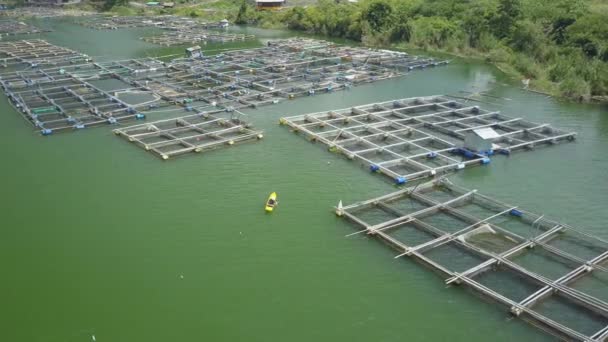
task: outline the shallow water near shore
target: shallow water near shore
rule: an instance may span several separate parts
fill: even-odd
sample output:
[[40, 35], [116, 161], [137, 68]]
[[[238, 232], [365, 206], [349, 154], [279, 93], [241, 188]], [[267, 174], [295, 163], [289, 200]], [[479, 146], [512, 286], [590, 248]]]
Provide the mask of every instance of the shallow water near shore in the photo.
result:
[[[278, 125], [280, 117], [408, 97], [447, 94], [462, 96], [483, 91], [493, 97], [482, 96], [482, 107], [579, 133], [576, 142], [494, 157], [490, 165], [468, 169], [450, 177], [454, 182], [608, 239], [606, 206], [608, 202], [608, 107], [566, 103], [521, 90], [493, 67], [457, 58], [448, 66], [414, 72], [400, 78], [355, 87], [350, 90], [289, 101], [244, 112], [257, 128], [265, 130], [263, 141], [164, 161], [116, 137], [108, 126], [43, 138], [0, 96], [0, 145], [4, 147], [0, 171], [2, 190], [0, 257], [2, 303], [0, 341], [90, 341], [93, 334], [97, 341], [371, 341], [552, 341], [550, 337], [518, 320], [510, 319], [505, 308], [489, 303], [456, 286], [446, 288], [443, 279], [409, 259], [392, 259], [396, 252], [364, 236], [343, 237], [354, 229], [331, 212], [340, 199], [347, 204], [398, 189], [379, 175], [370, 174], [367, 167], [346, 160]], [[24, 39], [39, 38], [89, 54], [100, 61], [182, 53], [183, 48], [163, 49], [138, 39], [148, 30], [95, 31], [62, 19], [37, 20], [55, 31], [45, 34], [14, 37]], [[204, 47], [214, 53], [223, 49], [260, 46], [267, 39], [295, 36], [289, 31], [237, 28], [232, 30], [256, 34], [261, 40], [240, 45], [209, 44]], [[278, 192], [280, 206], [270, 215], [263, 213], [264, 202], [271, 191]], [[582, 284], [599, 297], [608, 294], [604, 280]]]

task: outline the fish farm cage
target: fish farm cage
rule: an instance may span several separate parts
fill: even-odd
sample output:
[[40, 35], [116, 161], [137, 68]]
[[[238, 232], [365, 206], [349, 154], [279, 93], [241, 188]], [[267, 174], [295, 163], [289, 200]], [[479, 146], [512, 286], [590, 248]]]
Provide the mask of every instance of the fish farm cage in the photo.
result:
[[398, 251], [395, 258], [410, 257], [445, 277], [446, 284], [465, 285], [473, 292], [507, 307], [512, 315], [521, 318], [562, 339], [570, 341], [605, 341], [608, 337], [608, 290], [605, 285], [607, 280], [608, 242], [565, 224], [550, 220], [542, 216], [453, 184], [443, 177], [436, 180], [372, 199], [346, 206], [338, 205], [335, 213], [361, 229], [346, 236], [366, 235], [380, 240]]
[[[117, 62], [74, 64], [42, 69], [37, 68], [0, 75], [0, 84], [14, 107], [44, 135], [49, 135], [54, 132], [76, 130], [100, 124], [112, 124], [125, 120], [137, 120], [146, 118], [144, 112], [172, 105], [162, 99], [162, 97], [142, 87], [134, 86], [124, 80], [121, 75], [133, 73], [144, 64], [147, 69], [162, 62], [151, 60], [129, 60]], [[109, 91], [103, 90], [93, 83], [105, 80], [117, 80], [120, 86]], [[128, 97], [134, 97], [138, 100], [129, 101]]]
[[0, 17], [20, 17], [18, 18], [26, 17], [45, 18], [85, 16], [91, 16], [97, 13], [75, 9], [71, 8], [71, 9], [56, 7], [18, 7], [16, 8], [0, 11]]
[[[325, 41], [298, 38], [272, 41], [262, 48], [230, 51], [212, 56], [198, 55], [166, 61], [150, 58], [95, 62], [87, 55], [40, 40], [0, 41], [0, 83], [11, 104], [44, 135], [147, 118], [148, 113], [179, 116], [113, 129], [114, 134], [164, 160], [262, 139], [264, 134], [246, 121], [241, 109], [273, 104], [286, 100], [347, 89], [356, 85], [402, 76], [413, 70], [443, 65], [449, 62], [394, 51], [342, 46]], [[608, 341], [608, 294], [605, 285], [608, 280], [608, 242], [583, 231], [453, 184], [443, 176], [433, 180], [386, 195], [345, 206], [340, 203], [335, 209], [336, 213], [361, 229], [348, 235], [375, 237], [398, 251], [395, 258], [411, 257], [445, 277], [446, 284], [463, 285], [473, 292], [506, 306], [510, 313], [562, 339], [578, 341]], [[281, 118], [280, 123], [352, 159], [363, 163], [400, 184], [491, 162], [489, 156], [573, 140], [576, 134], [464, 103], [444, 94], [387, 101], [348, 108]], [[254, 37], [207, 30], [226, 26], [226, 22], [204, 23], [193, 19], [173, 16], [151, 17], [94, 17], [80, 24], [102, 30], [140, 27], [165, 29], [164, 34], [143, 39], [162, 46], [210, 41], [224, 42], [250, 39]], [[37, 29], [12, 19], [0, 19], [0, 33], [34, 33]]]
[[36, 39], [32, 40], [4, 41], [0, 43], [0, 76], [10, 73], [24, 70], [30, 71], [59, 66], [77, 64], [89, 62], [91, 58], [86, 55], [66, 48], [53, 45], [43, 40]]
[[[495, 111], [488, 111], [481, 108], [457, 101], [449, 96], [436, 96], [409, 98], [364, 105], [349, 108], [281, 118], [280, 124], [287, 125], [295, 132], [301, 133], [312, 141], [319, 141], [328, 146], [329, 151], [343, 153], [348, 159], [356, 160], [368, 165], [371, 171], [378, 172], [389, 177], [399, 184], [413, 180], [437, 175], [443, 173], [463, 169], [469, 166], [491, 163], [489, 156], [495, 153], [507, 154], [522, 149], [530, 149], [543, 144], [552, 144], [575, 139], [576, 133], [562, 131], [545, 124], [539, 124], [520, 118], [512, 118]], [[490, 129], [491, 135], [482, 137], [488, 148], [483, 150], [473, 150], [466, 146], [467, 136], [478, 133], [485, 133]]]
[[[15, 108], [45, 135], [61, 131], [72, 131], [91, 126], [145, 118], [145, 112], [158, 111], [158, 107], [178, 107], [185, 111], [203, 115], [277, 103], [283, 100], [346, 89], [358, 84], [373, 82], [404, 75], [410, 70], [445, 64], [448, 62], [422, 58], [398, 52], [360, 48], [339, 47], [328, 42], [308, 39], [277, 40], [262, 48], [231, 51], [218, 55], [193, 58], [179, 58], [166, 62], [151, 58], [106, 62], [93, 62], [88, 56], [38, 40], [0, 43], [0, 54], [6, 70], [0, 70], [0, 84]], [[100, 88], [96, 83], [113, 80], [122, 86], [109, 90]], [[135, 95], [149, 95], [145, 101], [130, 102], [123, 98]]]
[[263, 138], [263, 132], [252, 129], [250, 124], [241, 119], [245, 115], [237, 111], [219, 112], [215, 114], [196, 114], [172, 119], [162, 120], [124, 128], [115, 129], [114, 133], [165, 160], [175, 156], [193, 152], [198, 153], [217, 148], [230, 146], [242, 142], [259, 140]]
[[147, 42], [164, 46], [171, 46], [193, 44], [212, 42], [223, 43], [244, 41], [253, 40], [257, 37], [253, 35], [241, 34], [236, 34], [200, 29], [178, 29], [165, 32], [159, 35], [140, 38]]
[[114, 30], [130, 28], [155, 28], [182, 29], [201, 29], [220, 28], [225, 27], [226, 23], [221, 21], [219, 22], [204, 22], [193, 18], [170, 15], [161, 15], [159, 16], [96, 16], [79, 22], [79, 24], [88, 28], [100, 30]]
[[5, 36], [19, 35], [28, 34], [34, 34], [46, 32], [50, 32], [50, 30], [45, 29], [41, 29], [27, 23], [12, 19], [5, 19], [0, 17], [0, 37]]

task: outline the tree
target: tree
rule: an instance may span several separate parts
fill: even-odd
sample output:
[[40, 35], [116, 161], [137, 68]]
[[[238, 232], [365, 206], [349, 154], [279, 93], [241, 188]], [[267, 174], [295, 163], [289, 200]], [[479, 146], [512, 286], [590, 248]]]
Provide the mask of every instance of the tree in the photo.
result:
[[517, 23], [514, 28], [509, 41], [511, 46], [517, 51], [524, 52], [530, 55], [534, 55], [543, 43], [543, 32], [541, 27], [534, 23], [528, 20], [524, 20]]
[[499, 0], [498, 11], [493, 23], [494, 33], [498, 38], [502, 39], [508, 37], [511, 33], [514, 27], [514, 24], [521, 15], [521, 5], [520, 0]]
[[543, 24], [551, 23], [560, 18], [578, 18], [588, 13], [588, 0], [551, 0], [550, 4], [545, 1], [531, 0], [522, 1], [522, 13], [525, 13], [525, 17], [535, 22], [539, 22]]
[[126, 5], [128, 4], [128, 0], [105, 0], [104, 2], [103, 9], [105, 10], [109, 10], [115, 6], [119, 6]]
[[393, 11], [393, 24], [390, 30], [390, 40], [394, 42], [399, 41], [410, 41], [411, 35], [411, 26], [409, 23], [409, 18], [410, 18], [412, 9], [410, 4], [405, 1], [399, 1], [396, 5]]
[[243, 0], [239, 8], [235, 21], [236, 24], [246, 24], [247, 22], [247, 16], [248, 6], [246, 0]]
[[399, 20], [391, 30], [390, 35], [390, 40], [394, 42], [399, 41], [410, 41], [411, 35], [411, 27], [408, 22], [407, 20]]
[[456, 25], [447, 19], [440, 17], [421, 17], [412, 21], [412, 39], [414, 43], [420, 46], [426, 46], [428, 45], [443, 48], [447, 45], [448, 41], [453, 38], [458, 29]]
[[470, 3], [466, 11], [462, 13], [461, 25], [467, 36], [469, 46], [475, 48], [479, 47], [481, 38], [486, 33], [487, 33], [490, 26], [490, 21], [496, 14], [496, 8], [493, 2], [477, 0], [473, 3]]
[[388, 2], [382, 1], [375, 1], [370, 4], [363, 12], [362, 19], [368, 22], [370, 27], [373, 31], [378, 32], [385, 28], [390, 21], [391, 15], [393, 11], [392, 6]]
[[576, 22], [566, 28], [566, 33], [568, 44], [579, 48], [589, 57], [593, 57], [600, 56], [606, 48], [608, 40], [608, 21], [606, 15], [593, 14], [595, 15], [587, 15], [578, 19]]
[[306, 31], [310, 28], [305, 24], [306, 20], [306, 10], [302, 7], [294, 7], [287, 11], [284, 18], [286, 24], [289, 29]]
[[572, 18], [558, 18], [552, 23], [552, 28], [550, 34], [551, 38], [558, 44], [563, 44], [566, 39], [566, 29], [571, 25], [575, 23], [576, 19]]

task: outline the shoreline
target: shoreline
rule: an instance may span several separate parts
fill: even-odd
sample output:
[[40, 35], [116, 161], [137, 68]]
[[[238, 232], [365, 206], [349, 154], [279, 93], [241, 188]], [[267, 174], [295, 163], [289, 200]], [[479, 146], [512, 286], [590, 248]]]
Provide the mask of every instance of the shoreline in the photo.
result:
[[[401, 50], [414, 50], [434, 54], [438, 54], [482, 62], [492, 66], [496, 68], [512, 81], [517, 81], [521, 82], [527, 78], [524, 75], [513, 69], [509, 63], [496, 62], [489, 60], [490, 55], [473, 50], [472, 54], [454, 52], [439, 49], [419, 48], [406, 44], [393, 44], [390, 46], [377, 46], [373, 48], [383, 48]], [[577, 99], [565, 96], [555, 92], [551, 88], [539, 86], [536, 80], [530, 80], [530, 85], [526, 88], [522, 86], [518, 87], [522, 90], [551, 97], [555, 99], [573, 103], [599, 105], [604, 105], [608, 104], [608, 97], [593, 96], [586, 98]], [[547, 83], [555, 87], [556, 83]]]

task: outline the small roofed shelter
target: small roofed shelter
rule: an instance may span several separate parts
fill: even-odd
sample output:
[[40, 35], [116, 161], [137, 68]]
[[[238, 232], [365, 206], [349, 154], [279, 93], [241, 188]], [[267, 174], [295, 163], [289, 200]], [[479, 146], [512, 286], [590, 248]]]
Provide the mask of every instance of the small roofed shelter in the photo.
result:
[[229, 25], [229, 21], [226, 19], [222, 19], [219, 23], [221, 28], [227, 28]]
[[483, 127], [485, 128], [480, 128], [469, 131], [465, 135], [464, 148], [471, 151], [484, 154], [491, 153], [494, 148], [493, 139], [501, 137], [495, 130], [490, 127]]
[[286, 3], [286, 0], [256, 0], [256, 8], [259, 10], [268, 10], [279, 9], [283, 7]]
[[163, 2], [162, 5], [163, 8], [174, 8], [175, 6], [175, 2]]
[[197, 45], [197, 46], [190, 47], [186, 49], [186, 56], [189, 58], [200, 58], [204, 55], [203, 54], [201, 50], [201, 47]]
[[150, 7], [155, 7], [160, 6], [160, 2], [147, 2], [146, 5]]

